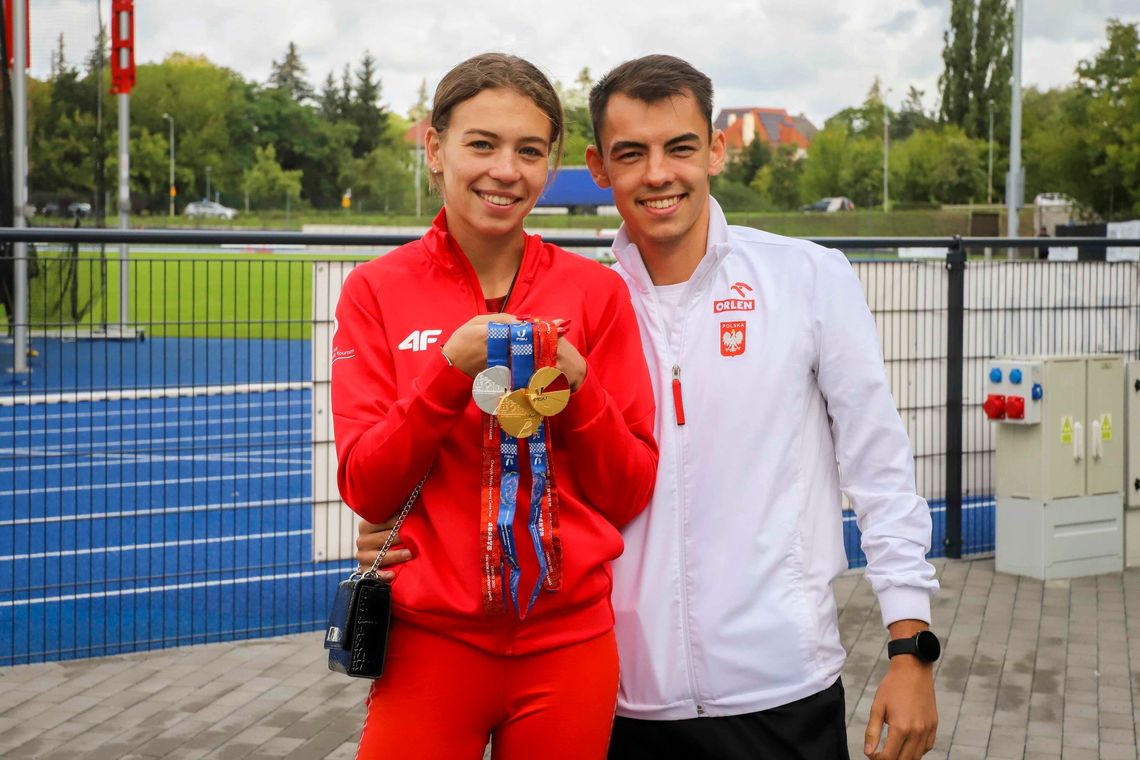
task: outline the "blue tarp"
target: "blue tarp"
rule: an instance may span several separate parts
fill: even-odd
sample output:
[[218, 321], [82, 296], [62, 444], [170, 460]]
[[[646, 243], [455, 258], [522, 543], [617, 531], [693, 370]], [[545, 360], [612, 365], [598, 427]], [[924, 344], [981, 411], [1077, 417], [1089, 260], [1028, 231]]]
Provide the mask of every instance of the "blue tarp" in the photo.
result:
[[558, 170], [536, 205], [542, 207], [603, 206], [613, 206], [614, 202], [611, 190], [599, 188], [594, 182], [586, 167], [566, 167]]

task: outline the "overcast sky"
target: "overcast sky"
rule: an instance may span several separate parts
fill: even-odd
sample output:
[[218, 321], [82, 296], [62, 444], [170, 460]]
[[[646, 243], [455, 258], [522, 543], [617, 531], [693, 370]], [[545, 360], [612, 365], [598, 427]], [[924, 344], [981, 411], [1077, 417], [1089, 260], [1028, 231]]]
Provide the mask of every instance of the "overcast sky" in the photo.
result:
[[[717, 107], [766, 106], [806, 114], [818, 125], [841, 108], [860, 103], [877, 75], [891, 91], [887, 101], [897, 108], [912, 83], [924, 92], [928, 110], [936, 104], [943, 34], [948, 25], [950, 0], [656, 0], [651, 3], [614, 0], [500, 0], [496, 1], [286, 0], [141, 0], [136, 3], [137, 61], [155, 63], [175, 51], [199, 54], [261, 82], [291, 40], [296, 43], [315, 87], [369, 50], [378, 61], [385, 104], [403, 114], [414, 101], [421, 79], [427, 79], [429, 91], [448, 68], [469, 55], [499, 49], [531, 59], [554, 78], [570, 84], [584, 65], [596, 77], [621, 61], [653, 51], [683, 56], [713, 78]], [[1024, 83], [1046, 87], [1071, 83], [1077, 61], [1091, 57], [1104, 45], [1106, 19], [1140, 22], [1138, 0], [1025, 0]], [[36, 0], [31, 4], [33, 74], [44, 76], [57, 35], [64, 33], [68, 59], [79, 62], [95, 36], [98, 0]], [[104, 20], [109, 16], [110, 0], [102, 0]]]

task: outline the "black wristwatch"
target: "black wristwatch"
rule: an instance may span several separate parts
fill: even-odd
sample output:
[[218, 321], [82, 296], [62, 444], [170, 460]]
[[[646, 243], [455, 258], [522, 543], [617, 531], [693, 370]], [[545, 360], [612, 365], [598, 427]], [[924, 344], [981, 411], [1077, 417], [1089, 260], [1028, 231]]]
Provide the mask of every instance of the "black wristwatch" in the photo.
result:
[[891, 640], [888, 644], [888, 657], [892, 658], [901, 654], [913, 655], [923, 662], [933, 663], [940, 657], [941, 647], [938, 637], [932, 632], [928, 630], [918, 632], [913, 637]]

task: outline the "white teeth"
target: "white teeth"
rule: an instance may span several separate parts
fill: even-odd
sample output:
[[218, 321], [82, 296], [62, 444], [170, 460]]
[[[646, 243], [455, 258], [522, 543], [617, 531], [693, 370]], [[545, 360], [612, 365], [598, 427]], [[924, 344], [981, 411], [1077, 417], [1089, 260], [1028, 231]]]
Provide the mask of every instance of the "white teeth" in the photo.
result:
[[513, 204], [513, 199], [508, 197], [488, 194], [484, 193], [479, 193], [480, 197], [495, 205], [502, 206], [507, 206]]
[[680, 202], [680, 196], [674, 196], [669, 198], [644, 201], [644, 204], [655, 209], [664, 209], [669, 208]]

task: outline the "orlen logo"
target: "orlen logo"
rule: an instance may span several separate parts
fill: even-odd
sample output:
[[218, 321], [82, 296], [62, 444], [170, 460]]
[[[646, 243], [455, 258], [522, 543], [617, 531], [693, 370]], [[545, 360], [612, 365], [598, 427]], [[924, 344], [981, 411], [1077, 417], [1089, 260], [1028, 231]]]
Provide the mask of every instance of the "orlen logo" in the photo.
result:
[[753, 288], [746, 283], [738, 281], [729, 288], [740, 296], [737, 298], [732, 298], [714, 301], [714, 313], [721, 313], [735, 311], [755, 311], [755, 300], [747, 297], [752, 293]]
[[404, 339], [398, 345], [398, 350], [402, 350], [421, 351], [426, 350], [429, 345], [437, 342], [443, 330], [435, 329], [430, 329], [426, 330], [414, 330]]

